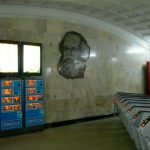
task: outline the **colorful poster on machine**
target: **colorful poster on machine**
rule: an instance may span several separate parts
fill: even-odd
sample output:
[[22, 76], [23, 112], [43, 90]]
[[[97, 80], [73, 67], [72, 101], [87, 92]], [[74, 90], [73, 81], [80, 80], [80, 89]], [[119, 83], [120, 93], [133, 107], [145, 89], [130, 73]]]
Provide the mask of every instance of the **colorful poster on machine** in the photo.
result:
[[43, 80], [30, 79], [26, 79], [28, 80], [25, 80], [24, 84], [25, 106], [25, 126], [28, 127], [42, 125], [44, 125], [44, 87], [43, 83], [44, 84]]
[[22, 118], [23, 117], [22, 112], [22, 91], [21, 93], [22, 85], [22, 81], [20, 80], [0, 80], [0, 130], [5, 131], [3, 130], [7, 130], [21, 128], [23, 127]]

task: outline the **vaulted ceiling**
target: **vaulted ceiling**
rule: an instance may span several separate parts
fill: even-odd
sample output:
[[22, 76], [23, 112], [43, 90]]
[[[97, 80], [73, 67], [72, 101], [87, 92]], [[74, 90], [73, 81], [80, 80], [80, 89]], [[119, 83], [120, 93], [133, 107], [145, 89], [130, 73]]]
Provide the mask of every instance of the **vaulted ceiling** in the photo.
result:
[[99, 19], [113, 24], [124, 29], [129, 32], [133, 34], [147, 42], [150, 43], [150, 0], [0, 0], [0, 5], [18, 5], [31, 6], [35, 6], [47, 8], [53, 8], [62, 10], [66, 10], [70, 12], [73, 12], [81, 14]]

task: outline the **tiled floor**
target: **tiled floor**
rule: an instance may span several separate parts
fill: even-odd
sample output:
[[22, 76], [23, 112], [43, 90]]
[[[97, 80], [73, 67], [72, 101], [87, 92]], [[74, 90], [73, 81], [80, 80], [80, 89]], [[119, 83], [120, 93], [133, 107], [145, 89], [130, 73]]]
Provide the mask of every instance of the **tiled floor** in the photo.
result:
[[136, 150], [136, 149], [133, 142], [130, 138], [128, 134], [120, 121], [117, 117], [106, 119], [105, 119], [83, 123], [76, 124], [60, 127], [47, 129], [39, 132], [15, 136], [2, 138], [0, 140], [0, 149], [3, 150]]

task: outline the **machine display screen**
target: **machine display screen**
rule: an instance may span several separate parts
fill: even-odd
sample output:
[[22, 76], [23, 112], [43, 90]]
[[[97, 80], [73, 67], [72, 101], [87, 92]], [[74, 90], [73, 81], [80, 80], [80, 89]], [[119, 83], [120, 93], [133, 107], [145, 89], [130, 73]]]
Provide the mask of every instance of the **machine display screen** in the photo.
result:
[[127, 112], [129, 113], [133, 110], [134, 106], [133, 105], [130, 109], [129, 108]]
[[21, 98], [19, 97], [14, 97], [13, 100], [14, 98], [14, 103], [16, 103], [21, 102]]
[[38, 95], [37, 98], [37, 100], [40, 100], [38, 101], [43, 100], [43, 95]]
[[43, 109], [44, 108], [44, 104], [42, 103], [30, 103], [27, 105], [27, 109]]
[[142, 112], [143, 111], [138, 111], [134, 116], [133, 118], [135, 119], [139, 118], [138, 117]]
[[145, 127], [145, 126], [150, 120], [150, 115], [147, 119], [143, 120], [142, 125], [141, 123], [141, 127]]
[[2, 108], [3, 112], [8, 112], [13, 111], [13, 105], [6, 105], [8, 106], [3, 106], [3, 110]]
[[11, 87], [12, 85], [12, 80], [4, 80], [6, 81], [2, 81], [1, 85], [2, 83], [2, 87]]
[[30, 101], [39, 101], [43, 100], [43, 96], [41, 95], [36, 95], [32, 96], [27, 96], [27, 100]]
[[13, 107], [14, 109], [12, 110], [16, 111], [20, 111], [21, 110], [21, 106], [19, 105], [14, 105]]
[[36, 103], [29, 103], [27, 106], [28, 109], [36, 109]]
[[18, 97], [4, 97], [2, 98], [2, 102], [3, 104], [7, 104], [20, 103], [21, 102], [21, 98], [17, 96]]
[[13, 94], [13, 90], [11, 89], [2, 89], [2, 95], [9, 95]]
[[43, 103], [37, 103], [37, 109], [43, 109], [44, 107]]
[[11, 97], [4, 97], [6, 98], [2, 98], [2, 103], [5, 104], [11, 104], [13, 102], [13, 98]]
[[36, 86], [36, 81], [34, 80], [27, 80], [26, 84], [28, 85], [26, 86]]
[[27, 96], [27, 100], [30, 101], [35, 101], [36, 100], [36, 96]]
[[3, 106], [2, 110], [4, 111], [2, 112], [7, 112], [20, 111], [21, 110], [21, 106], [19, 105], [5, 105], [7, 106]]
[[17, 73], [18, 71], [18, 44], [16, 44], [4, 43], [0, 42], [0, 73]]
[[27, 91], [26, 90], [27, 94], [35, 94], [36, 92], [36, 88], [28, 88], [26, 89]]

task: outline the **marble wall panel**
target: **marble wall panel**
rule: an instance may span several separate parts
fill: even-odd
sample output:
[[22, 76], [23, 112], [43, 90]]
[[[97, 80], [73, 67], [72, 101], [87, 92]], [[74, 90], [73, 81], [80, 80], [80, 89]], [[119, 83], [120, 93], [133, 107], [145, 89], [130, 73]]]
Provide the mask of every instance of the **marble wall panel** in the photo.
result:
[[[124, 39], [102, 30], [99, 30], [78, 24], [65, 22], [57, 20], [53, 20], [24, 18], [1, 18], [0, 23], [0, 39], [9, 40], [15, 40], [42, 43], [43, 45], [42, 58], [43, 56], [43, 77], [45, 81], [46, 119], [47, 123], [88, 117], [93, 116], [105, 115], [107, 114], [114, 113], [113, 94], [117, 91], [144, 93], [145, 91], [145, 67], [146, 61], [148, 61], [150, 57], [150, 52], [141, 47], [136, 43], [132, 41], [128, 41], [128, 39]], [[80, 33], [87, 41], [91, 49], [91, 54], [89, 59], [87, 60], [86, 65], [85, 77], [82, 79], [66, 79], [59, 75], [57, 69], [57, 65], [60, 57], [60, 53], [58, 47], [60, 41], [64, 34], [69, 31], [75, 31]]]

